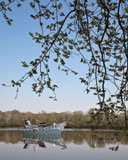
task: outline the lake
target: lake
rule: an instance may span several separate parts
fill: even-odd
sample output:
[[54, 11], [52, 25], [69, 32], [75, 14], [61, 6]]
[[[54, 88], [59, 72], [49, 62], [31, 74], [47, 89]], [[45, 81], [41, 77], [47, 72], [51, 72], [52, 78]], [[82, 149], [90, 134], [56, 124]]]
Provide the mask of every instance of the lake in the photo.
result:
[[64, 131], [61, 136], [33, 136], [29, 136], [23, 135], [22, 131], [9, 130], [3, 131], [5, 130], [1, 130], [0, 133], [0, 160], [24, 160], [28, 159], [35, 160], [69, 160], [109, 160], [107, 159], [116, 160], [127, 160], [128, 158], [128, 133], [124, 132], [108, 131]]

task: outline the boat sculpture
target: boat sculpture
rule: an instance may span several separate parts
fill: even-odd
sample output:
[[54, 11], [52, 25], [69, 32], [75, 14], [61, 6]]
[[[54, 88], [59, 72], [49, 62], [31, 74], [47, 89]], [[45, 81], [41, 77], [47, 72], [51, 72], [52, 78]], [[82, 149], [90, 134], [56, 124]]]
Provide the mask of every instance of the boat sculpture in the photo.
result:
[[23, 129], [23, 133], [26, 134], [32, 134], [36, 135], [36, 134], [40, 135], [38, 134], [45, 135], [57, 135], [61, 134], [66, 124], [66, 121], [65, 121], [61, 123], [54, 123], [54, 124], [49, 126], [45, 126], [40, 124], [36, 125], [31, 125], [30, 121], [29, 120], [25, 120], [25, 128]]

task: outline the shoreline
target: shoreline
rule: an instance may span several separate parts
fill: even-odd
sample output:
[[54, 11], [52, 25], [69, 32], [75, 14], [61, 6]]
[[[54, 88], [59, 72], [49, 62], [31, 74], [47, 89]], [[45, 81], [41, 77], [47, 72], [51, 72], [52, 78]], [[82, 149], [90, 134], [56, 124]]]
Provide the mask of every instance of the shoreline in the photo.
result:
[[[123, 131], [126, 129], [90, 129], [92, 128], [88, 129], [90, 128], [80, 129], [74, 129], [70, 128], [69, 130], [69, 128], [65, 128], [63, 131], [63, 132], [66, 131], [66, 132], [69, 131], [67, 132], [74, 131], [78, 131], [76, 132], [81, 131], [86, 132], [91, 131], [95, 131], [100, 132], [98, 131], [103, 132], [110, 132], [119, 131]], [[21, 131], [24, 129], [22, 128], [0, 128], [0, 131]]]

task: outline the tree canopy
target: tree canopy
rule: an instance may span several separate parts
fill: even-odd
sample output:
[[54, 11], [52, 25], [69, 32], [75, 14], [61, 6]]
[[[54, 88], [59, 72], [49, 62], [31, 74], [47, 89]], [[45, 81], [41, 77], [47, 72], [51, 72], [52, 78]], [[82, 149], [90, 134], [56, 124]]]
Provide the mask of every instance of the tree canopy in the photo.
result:
[[[113, 112], [125, 111], [125, 120], [127, 120], [127, 110], [126, 105], [128, 98], [128, 24], [128, 0], [63, 0], [65, 1], [57, 0], [42, 1], [40, 0], [29, 0], [29, 6], [34, 10], [30, 16], [33, 20], [39, 22], [40, 30], [34, 33], [29, 32], [29, 34], [35, 42], [41, 45], [42, 49], [41, 55], [30, 62], [31, 63], [22, 62], [23, 67], [27, 68], [29, 70], [17, 81], [11, 81], [13, 87], [17, 87], [17, 93], [19, 88], [28, 78], [33, 78], [32, 90], [39, 95], [43, 92], [44, 88], [46, 87], [53, 91], [54, 95], [54, 100], [56, 100], [55, 90], [58, 86], [56, 84], [52, 84], [52, 77], [50, 77], [50, 70], [49, 61], [52, 60], [58, 66], [58, 70], [61, 70], [67, 73], [71, 72], [76, 75], [78, 74], [79, 70], [77, 71], [67, 66], [67, 60], [73, 56], [77, 56], [81, 59], [79, 63], [83, 64], [87, 71], [84, 77], [79, 77], [81, 83], [83, 83], [86, 87], [87, 95], [91, 90], [98, 98], [98, 103], [100, 107], [100, 110], [105, 111], [106, 115], [113, 114]], [[26, 0], [7, 0], [0, 2], [0, 11], [7, 23], [11, 25], [13, 21], [8, 15], [12, 10], [11, 5], [14, 4], [18, 7], [22, 5], [26, 5]]]

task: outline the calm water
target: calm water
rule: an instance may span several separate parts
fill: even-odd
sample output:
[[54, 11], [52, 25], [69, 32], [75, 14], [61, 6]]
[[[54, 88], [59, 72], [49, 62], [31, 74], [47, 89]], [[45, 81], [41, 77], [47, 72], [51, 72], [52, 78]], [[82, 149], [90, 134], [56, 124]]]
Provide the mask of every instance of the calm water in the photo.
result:
[[106, 160], [110, 159], [113, 160], [127, 160], [128, 158], [128, 134], [124, 132], [117, 133], [117, 132], [108, 131], [104, 132], [98, 131], [97, 132], [91, 131], [63, 131], [62, 136], [46, 137], [28, 137], [22, 134], [22, 131], [0, 131], [0, 160], [24, 160], [28, 159], [35, 160], [70, 160]]

